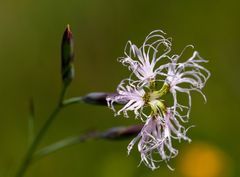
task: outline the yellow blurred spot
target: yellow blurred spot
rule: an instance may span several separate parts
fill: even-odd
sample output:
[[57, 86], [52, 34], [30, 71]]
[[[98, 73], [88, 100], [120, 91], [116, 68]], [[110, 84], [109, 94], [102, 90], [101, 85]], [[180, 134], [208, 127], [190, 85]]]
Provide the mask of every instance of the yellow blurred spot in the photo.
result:
[[180, 168], [179, 168], [184, 177], [224, 177], [228, 176], [229, 166], [229, 161], [227, 156], [225, 153], [215, 146], [205, 143], [196, 143], [189, 146], [185, 150], [180, 158], [179, 164]]

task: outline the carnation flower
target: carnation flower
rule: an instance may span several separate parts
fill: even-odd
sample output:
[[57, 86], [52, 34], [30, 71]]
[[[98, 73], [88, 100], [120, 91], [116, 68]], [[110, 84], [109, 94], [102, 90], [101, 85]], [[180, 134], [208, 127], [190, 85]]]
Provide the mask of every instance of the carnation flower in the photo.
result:
[[[171, 46], [170, 40], [164, 37], [165, 33], [160, 30], [157, 30], [150, 33], [146, 38], [143, 44], [140, 48], [128, 41], [124, 54], [126, 55], [119, 60], [123, 65], [127, 66], [131, 72], [129, 78], [121, 81], [117, 88], [117, 93], [113, 95], [108, 95], [107, 100], [108, 105], [118, 116], [122, 113], [125, 117], [129, 117], [128, 112], [133, 112], [136, 118], [140, 118], [145, 124], [137, 137], [132, 140], [128, 146], [128, 155], [135, 144], [138, 143], [138, 150], [141, 155], [141, 162], [153, 170], [159, 167], [158, 162], [165, 161], [166, 163], [177, 155], [178, 151], [172, 146], [172, 140], [175, 139], [179, 141], [184, 140], [189, 142], [191, 141], [186, 134], [189, 129], [180, 124], [188, 121], [191, 108], [191, 91], [196, 91], [202, 94], [206, 101], [206, 97], [201, 91], [210, 76], [210, 72], [201, 64], [208, 62], [199, 56], [198, 52], [194, 51], [192, 56], [183, 62], [178, 62], [182, 56], [183, 52], [179, 55], [174, 55], [170, 56]], [[187, 105], [179, 103], [177, 96], [178, 93], [185, 93], [188, 97], [188, 101]], [[165, 98], [166, 93], [172, 93], [172, 101], [168, 102]], [[114, 103], [119, 103], [123, 104], [122, 108], [116, 111]], [[159, 84], [163, 84], [160, 89]], [[168, 165], [170, 169], [172, 168]]]

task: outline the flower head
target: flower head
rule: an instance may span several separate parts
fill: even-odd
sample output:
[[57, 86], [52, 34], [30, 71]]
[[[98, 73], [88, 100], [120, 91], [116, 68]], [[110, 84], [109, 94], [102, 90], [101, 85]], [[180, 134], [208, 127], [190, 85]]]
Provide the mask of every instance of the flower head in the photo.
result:
[[[141, 162], [142, 162], [153, 170], [158, 168], [158, 162], [163, 161], [167, 162], [178, 154], [178, 151], [172, 146], [172, 139], [183, 140], [190, 142], [191, 141], [186, 135], [188, 128], [185, 128], [180, 124], [188, 121], [191, 108], [191, 91], [199, 91], [206, 100], [206, 98], [202, 92], [202, 89], [210, 76], [210, 72], [201, 64], [208, 62], [199, 56], [198, 52], [194, 51], [191, 57], [182, 62], [179, 61], [186, 47], [180, 55], [170, 55], [171, 48], [171, 44], [170, 40], [164, 37], [165, 33], [160, 30], [157, 30], [150, 33], [146, 38], [143, 44], [140, 48], [130, 42], [128, 42], [124, 52], [125, 56], [119, 59], [123, 65], [127, 66], [132, 73], [131, 73], [128, 79], [121, 81], [117, 88], [117, 94], [112, 96], [107, 96], [107, 101], [110, 108], [119, 116], [122, 112], [125, 117], [129, 117], [128, 112], [133, 112], [136, 118], [140, 118], [145, 124], [137, 137], [132, 140], [128, 146], [128, 152], [129, 154], [133, 147], [138, 141], [138, 150], [141, 155]], [[177, 93], [185, 93], [188, 97], [188, 101], [187, 105], [179, 102], [177, 98]], [[172, 95], [172, 101], [168, 102], [164, 96], [170, 92]], [[124, 105], [121, 109], [117, 110], [115, 108], [114, 103], [120, 103]], [[161, 83], [162, 87], [158, 87]]]

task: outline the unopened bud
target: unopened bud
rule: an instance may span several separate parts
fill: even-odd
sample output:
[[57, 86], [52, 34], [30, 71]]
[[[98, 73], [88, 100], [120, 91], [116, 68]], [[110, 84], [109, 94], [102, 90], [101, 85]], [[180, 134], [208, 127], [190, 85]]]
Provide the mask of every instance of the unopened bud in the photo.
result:
[[61, 59], [62, 79], [65, 85], [68, 85], [73, 80], [74, 76], [74, 67], [73, 63], [74, 57], [74, 45], [72, 33], [68, 24], [67, 27], [65, 31], [64, 32], [62, 40], [61, 49]]
[[111, 95], [115, 95], [115, 93], [99, 92], [92, 92], [94, 93], [90, 93], [83, 97], [82, 100], [86, 103], [90, 104], [103, 105], [107, 105], [107, 103], [106, 98]]
[[132, 125], [134, 126], [124, 127], [115, 127], [108, 130], [103, 133], [101, 137], [105, 139], [112, 139], [114, 140], [128, 138], [134, 136], [135, 136], [140, 133], [140, 132], [142, 129], [143, 125]]

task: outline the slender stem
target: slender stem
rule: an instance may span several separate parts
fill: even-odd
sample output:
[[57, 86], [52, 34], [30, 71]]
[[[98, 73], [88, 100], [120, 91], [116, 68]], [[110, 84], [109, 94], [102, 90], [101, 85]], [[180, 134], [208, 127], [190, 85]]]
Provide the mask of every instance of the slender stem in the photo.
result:
[[132, 125], [134, 126], [130, 126], [124, 127], [126, 126], [113, 127], [108, 129], [104, 131], [92, 131], [81, 135], [73, 136], [64, 139], [56, 142], [45, 147], [39, 150], [35, 153], [33, 157], [32, 162], [34, 162], [48, 155], [67, 147], [77, 144], [87, 141], [92, 140], [104, 139], [111, 140], [118, 140], [126, 138], [131, 138], [129, 137], [136, 136], [140, 132], [143, 126], [144, 125]]
[[54, 119], [63, 107], [63, 101], [64, 97], [67, 87], [68, 86], [64, 85], [61, 92], [59, 101], [57, 106], [54, 110], [50, 115], [38, 133], [31, 144], [20, 167], [18, 172], [16, 173], [16, 177], [22, 177], [25, 173], [30, 164], [32, 159], [32, 155], [33, 155], [37, 147], [41, 141], [45, 134], [48, 129], [52, 123]]
[[88, 140], [96, 139], [100, 138], [102, 134], [99, 132], [92, 132], [90, 133], [79, 136], [80, 135], [76, 136], [69, 137], [54, 143], [48, 146], [41, 149], [34, 154], [33, 158], [33, 162], [42, 158], [48, 155], [64, 148], [72, 145], [87, 141]]
[[83, 97], [74, 97], [63, 101], [62, 106], [66, 107], [67, 106], [78, 103], [82, 103], [83, 101]]
[[72, 137], [67, 139], [61, 140], [42, 149], [36, 152], [34, 156], [33, 161], [35, 161], [50, 154], [67, 146], [73, 145], [78, 143], [82, 141], [81, 140], [79, 136], [75, 137]]

